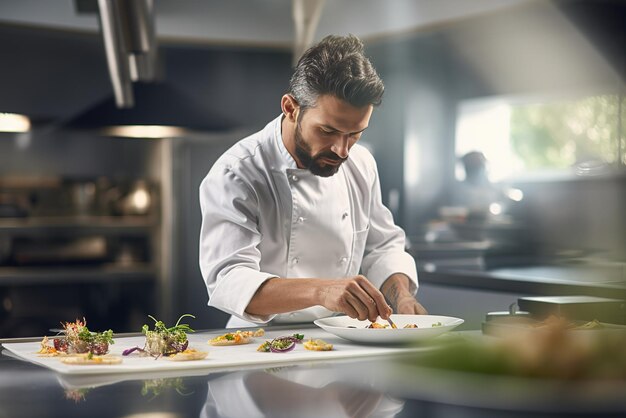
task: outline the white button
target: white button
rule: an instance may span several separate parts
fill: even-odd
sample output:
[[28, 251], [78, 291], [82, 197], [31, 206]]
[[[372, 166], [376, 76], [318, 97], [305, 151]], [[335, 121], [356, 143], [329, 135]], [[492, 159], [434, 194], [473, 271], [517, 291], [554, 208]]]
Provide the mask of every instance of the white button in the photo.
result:
[[348, 258], [346, 257], [341, 257], [339, 261], [340, 261], [341, 264], [345, 264], [348, 260]]
[[304, 217], [300, 216], [299, 218], [298, 216], [297, 222], [299, 223], [303, 223], [305, 219]]
[[298, 182], [298, 177], [296, 175], [292, 175], [291, 177], [292, 181], [296, 182], [297, 180]]
[[344, 212], [342, 215], [342, 220], [347, 218], [349, 216], [348, 212]]
[[296, 257], [292, 259], [292, 263], [294, 264], [298, 264], [299, 260], [299, 259], [300, 258]]

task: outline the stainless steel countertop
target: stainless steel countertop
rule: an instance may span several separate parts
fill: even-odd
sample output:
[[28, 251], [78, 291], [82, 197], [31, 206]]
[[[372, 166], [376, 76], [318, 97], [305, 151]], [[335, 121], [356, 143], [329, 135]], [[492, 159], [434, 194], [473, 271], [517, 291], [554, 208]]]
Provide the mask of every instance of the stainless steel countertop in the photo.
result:
[[[188, 417], [250, 417], [263, 416], [296, 417], [455, 417], [525, 417], [531, 414], [543, 417], [576, 412], [578, 416], [615, 416], [626, 411], [622, 396], [604, 397], [601, 402], [594, 396], [581, 396], [581, 390], [588, 389], [577, 384], [566, 383], [555, 386], [541, 383], [492, 377], [470, 378], [462, 373], [438, 372], [412, 366], [395, 358], [324, 361], [301, 364], [288, 364], [277, 367], [242, 368], [231, 370], [198, 370], [164, 376], [156, 374], [122, 376], [114, 374], [96, 383], [88, 378], [59, 375], [45, 368], [9, 357], [4, 352], [0, 357], [0, 417], [120, 417], [141, 416], [159, 418]], [[485, 338], [477, 331], [462, 331], [455, 334], [471, 338]], [[617, 390], [626, 392], [623, 383]]]
[[490, 265], [481, 257], [471, 257], [469, 258], [446, 258], [430, 260], [418, 260], [418, 274], [421, 282], [470, 288], [528, 294], [547, 295], [572, 295], [577, 294], [626, 299], [626, 263], [577, 263], [523, 262], [507, 265], [506, 263]]

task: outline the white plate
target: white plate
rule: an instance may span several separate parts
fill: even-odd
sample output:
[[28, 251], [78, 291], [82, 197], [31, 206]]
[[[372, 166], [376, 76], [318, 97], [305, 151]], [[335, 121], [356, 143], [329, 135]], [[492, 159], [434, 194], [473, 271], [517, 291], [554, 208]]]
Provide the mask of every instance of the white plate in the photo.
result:
[[[382, 344], [395, 343], [404, 343], [432, 338], [450, 331], [463, 323], [463, 319], [453, 317], [432, 315], [410, 315], [392, 314], [391, 318], [398, 328], [372, 329], [366, 328], [371, 322], [367, 320], [363, 321], [345, 316], [338, 316], [315, 320], [314, 323], [326, 331], [348, 340], [359, 342]], [[408, 324], [416, 324], [419, 328], [402, 328]], [[387, 322], [379, 318], [377, 322], [381, 324], [387, 324]], [[441, 326], [432, 326], [440, 322]]]

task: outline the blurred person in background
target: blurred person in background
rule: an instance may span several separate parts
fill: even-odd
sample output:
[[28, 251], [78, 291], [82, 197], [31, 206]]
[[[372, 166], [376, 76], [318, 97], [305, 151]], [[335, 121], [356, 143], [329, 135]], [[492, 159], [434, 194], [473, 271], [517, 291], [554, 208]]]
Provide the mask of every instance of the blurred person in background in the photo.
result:
[[465, 178], [462, 182], [458, 182], [453, 195], [453, 205], [468, 209], [466, 217], [468, 221], [485, 221], [493, 209], [492, 205], [501, 203], [504, 196], [501, 190], [490, 181], [487, 174], [487, 160], [485, 156], [482, 152], [472, 151], [467, 153], [460, 158], [465, 172]]

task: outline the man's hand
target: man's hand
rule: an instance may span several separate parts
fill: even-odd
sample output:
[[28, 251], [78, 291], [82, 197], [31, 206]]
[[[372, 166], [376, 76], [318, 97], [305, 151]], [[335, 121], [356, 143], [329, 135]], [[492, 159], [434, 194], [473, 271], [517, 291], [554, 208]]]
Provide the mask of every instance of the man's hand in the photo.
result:
[[385, 281], [381, 287], [381, 290], [390, 306], [392, 307], [393, 311], [398, 314], [428, 314], [427, 310], [415, 299], [410, 289], [410, 282], [407, 276], [403, 274], [393, 274]]
[[394, 312], [402, 314], [427, 314], [426, 310], [415, 299], [411, 291], [408, 277], [403, 274], [394, 274], [387, 279], [379, 291], [366, 277], [360, 275], [349, 278], [332, 279], [310, 278], [291, 279], [287, 278], [271, 278], [261, 285], [246, 308], [247, 314], [263, 316], [295, 311], [317, 305], [323, 306], [331, 311], [344, 313], [350, 317], [375, 322], [379, 316], [385, 321]]
[[360, 320], [367, 320], [374, 322], [379, 316], [386, 320], [392, 312], [391, 307], [387, 304], [383, 295], [366, 277], [359, 275], [351, 278], [331, 280], [324, 281], [319, 288], [320, 294], [321, 305], [334, 312], [342, 312], [352, 318], [357, 318]]

